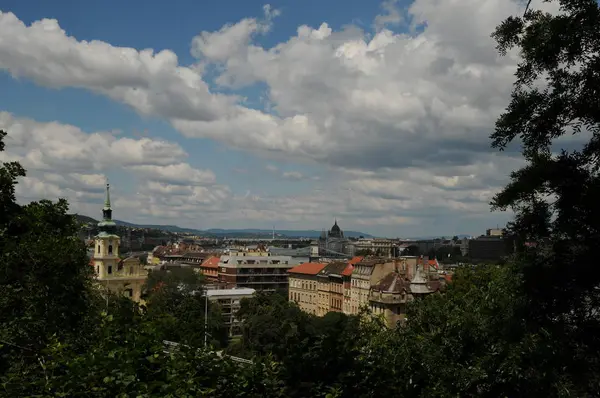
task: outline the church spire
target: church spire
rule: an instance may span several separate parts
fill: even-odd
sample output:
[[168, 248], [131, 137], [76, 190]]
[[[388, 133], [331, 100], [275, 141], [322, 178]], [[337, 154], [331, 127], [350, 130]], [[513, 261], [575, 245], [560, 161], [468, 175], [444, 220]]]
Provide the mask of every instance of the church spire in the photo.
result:
[[106, 186], [106, 190], [104, 206], [102, 211], [103, 213], [103, 220], [106, 221], [112, 221], [112, 212], [110, 200], [110, 186], [107, 182]]
[[106, 192], [105, 196], [104, 209], [111, 209], [110, 196], [110, 186], [108, 182], [106, 185]]

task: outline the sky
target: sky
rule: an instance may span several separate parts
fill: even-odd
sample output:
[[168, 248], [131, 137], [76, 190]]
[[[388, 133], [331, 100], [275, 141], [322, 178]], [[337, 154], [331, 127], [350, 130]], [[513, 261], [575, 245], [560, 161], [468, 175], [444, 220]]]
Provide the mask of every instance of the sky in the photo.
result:
[[489, 201], [506, 184], [510, 172], [523, 165], [518, 146], [500, 153], [489, 146], [495, 120], [508, 105], [518, 58], [516, 51], [499, 57], [490, 34], [505, 17], [523, 12], [522, 2], [506, 0], [417, 0], [413, 2], [346, 0], [261, 1], [249, 0], [200, 1], [118, 0], [93, 1], [1, 0], [0, 15], [0, 128], [9, 134], [0, 161], [20, 161], [29, 174], [17, 184], [17, 197], [23, 203], [44, 198], [68, 198], [72, 211], [100, 219], [105, 183], [110, 182], [114, 218], [136, 223], [169, 224], [197, 228], [329, 229], [336, 217], [341, 228], [390, 237], [478, 235], [511, 219], [511, 212], [491, 212]]

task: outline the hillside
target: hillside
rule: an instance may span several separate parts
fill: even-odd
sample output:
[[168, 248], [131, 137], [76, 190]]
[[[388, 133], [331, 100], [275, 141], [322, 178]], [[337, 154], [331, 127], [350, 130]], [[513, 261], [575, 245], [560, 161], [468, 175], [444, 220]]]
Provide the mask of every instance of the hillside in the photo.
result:
[[[264, 229], [214, 229], [202, 230], [189, 228], [185, 228], [173, 225], [137, 224], [119, 220], [114, 220], [116, 225], [131, 228], [155, 229], [175, 233], [187, 233], [205, 236], [209, 236], [229, 238], [239, 237], [252, 238], [267, 238], [272, 236], [273, 231]], [[300, 238], [318, 238], [322, 232], [314, 230], [275, 230], [276, 237]], [[84, 215], [74, 214], [79, 224], [96, 225], [99, 221]], [[361, 236], [369, 238], [373, 235], [357, 231], [344, 231], [345, 236], [351, 238], [357, 238]]]
[[98, 221], [88, 216], [77, 214], [72, 215], [74, 216], [79, 224], [88, 224], [95, 225], [99, 222]]

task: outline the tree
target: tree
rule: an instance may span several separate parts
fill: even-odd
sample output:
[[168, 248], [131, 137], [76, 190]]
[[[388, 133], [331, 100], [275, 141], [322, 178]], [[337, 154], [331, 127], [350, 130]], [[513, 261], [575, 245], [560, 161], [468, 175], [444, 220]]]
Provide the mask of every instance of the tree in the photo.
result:
[[285, 384], [286, 395], [291, 397], [324, 396], [332, 389], [339, 392], [348, 386], [355, 383], [353, 370], [359, 366], [359, 350], [372, 335], [365, 332], [361, 324], [361, 318], [331, 311], [322, 318], [301, 311], [296, 304], [288, 302], [287, 298], [270, 293], [259, 292], [252, 298], [242, 300], [242, 305], [238, 315], [242, 323], [243, 337], [236, 352], [256, 358], [263, 358], [271, 356], [282, 365], [281, 377]]
[[[84, 338], [80, 333], [85, 322], [89, 307], [93, 305], [94, 295], [91, 289], [91, 268], [88, 264], [85, 246], [77, 237], [78, 227], [73, 216], [68, 215], [68, 203], [62, 199], [57, 202], [44, 200], [23, 206], [16, 203], [15, 188], [19, 178], [25, 176], [25, 170], [16, 162], [1, 164], [0, 169], [0, 323], [0, 371], [37, 362], [36, 353], [43, 348], [53, 335], [60, 336], [63, 341]], [[0, 150], [4, 149], [5, 132], [0, 131]]]
[[[560, 337], [560, 349], [556, 354], [561, 359], [565, 375], [569, 373], [578, 389], [576, 395], [600, 389], [598, 378], [600, 343], [598, 332], [600, 328], [597, 310], [600, 299], [600, 276], [595, 267], [595, 252], [600, 242], [600, 100], [600, 6], [596, 0], [559, 0], [560, 13], [553, 15], [537, 10], [527, 10], [523, 16], [510, 17], [497, 27], [494, 36], [502, 55], [513, 48], [519, 49], [522, 57], [518, 67], [511, 101], [505, 113], [498, 119], [492, 138], [494, 147], [504, 151], [517, 138], [522, 144], [526, 166], [511, 174], [511, 182], [492, 200], [493, 207], [500, 209], [513, 208], [516, 219], [509, 225], [508, 232], [514, 236], [526, 292], [530, 300], [528, 320], [532, 328], [542, 328]], [[557, 154], [558, 138], [572, 134], [580, 140], [570, 148], [562, 148]]]
[[[190, 268], [174, 268], [170, 270], [151, 271], [144, 287], [146, 304], [146, 316], [152, 320], [163, 339], [187, 344], [196, 347], [204, 345], [205, 324], [211, 345], [218, 347], [224, 347], [227, 343], [227, 332], [223, 326], [221, 311], [218, 305], [210, 301], [206, 301], [203, 276]], [[208, 312], [208, 321], [205, 323], [205, 312]]]
[[[68, 215], [66, 201], [60, 200], [56, 203], [45, 200], [22, 206], [15, 202], [15, 183], [26, 173], [17, 162], [0, 165], [0, 325], [0, 395], [13, 397], [26, 396], [53, 397], [82, 396], [106, 397], [123, 396], [151, 397], [155, 396], [276, 397], [283, 396], [283, 387], [278, 374], [280, 366], [266, 357], [250, 365], [242, 366], [211, 352], [183, 346], [181, 350], [167, 354], [162, 342], [162, 332], [155, 319], [129, 299], [111, 294], [102, 298], [93, 284], [92, 272], [83, 244], [76, 236], [78, 229], [73, 217]], [[202, 281], [186, 273], [151, 279], [159, 289], [149, 296], [151, 309], [173, 309], [179, 326], [184, 328], [194, 323], [183, 315], [194, 318], [198, 315], [194, 292]], [[7, 135], [0, 131], [0, 149], [5, 148], [2, 139]]]
[[355, 253], [356, 256], [362, 256], [364, 257], [374, 255], [374, 252], [370, 249], [359, 249], [361, 250], [357, 250]]

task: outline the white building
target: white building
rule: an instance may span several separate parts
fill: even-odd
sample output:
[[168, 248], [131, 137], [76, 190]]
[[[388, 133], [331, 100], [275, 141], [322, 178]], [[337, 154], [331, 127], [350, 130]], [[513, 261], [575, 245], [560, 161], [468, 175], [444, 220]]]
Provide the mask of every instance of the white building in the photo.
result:
[[237, 312], [241, 306], [241, 300], [244, 298], [249, 298], [253, 296], [256, 289], [246, 288], [207, 290], [206, 295], [211, 302], [216, 302], [220, 307], [224, 325], [228, 330], [229, 336], [236, 336], [241, 333], [239, 325], [239, 321], [236, 316]]

